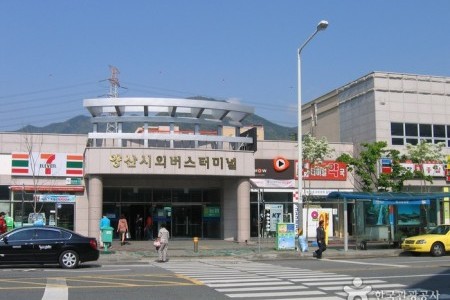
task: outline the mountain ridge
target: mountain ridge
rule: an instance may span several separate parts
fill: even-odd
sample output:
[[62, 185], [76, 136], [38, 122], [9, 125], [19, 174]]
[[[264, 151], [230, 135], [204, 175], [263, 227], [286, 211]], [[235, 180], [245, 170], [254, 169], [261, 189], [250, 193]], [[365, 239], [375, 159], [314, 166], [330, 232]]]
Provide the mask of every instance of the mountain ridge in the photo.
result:
[[[13, 132], [41, 133], [72, 134], [86, 134], [92, 131], [91, 116], [79, 115], [62, 122], [52, 123], [42, 127], [38, 127], [31, 125], [25, 126]], [[244, 119], [242, 123], [246, 126], [259, 125], [264, 126], [265, 140], [291, 140], [293, 135], [295, 135], [297, 131], [297, 127], [285, 127], [271, 122], [255, 114], [253, 114]], [[131, 128], [136, 128], [142, 125], [126, 123]], [[98, 131], [103, 131], [105, 130], [99, 127]], [[123, 129], [126, 131], [129, 129], [125, 128]]]

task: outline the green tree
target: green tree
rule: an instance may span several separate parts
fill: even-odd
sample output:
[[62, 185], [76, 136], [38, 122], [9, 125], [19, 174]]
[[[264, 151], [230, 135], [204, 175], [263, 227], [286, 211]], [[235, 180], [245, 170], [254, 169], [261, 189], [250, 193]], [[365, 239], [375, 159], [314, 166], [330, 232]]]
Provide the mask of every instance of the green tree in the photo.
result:
[[[306, 168], [305, 168], [308, 173], [311, 173], [311, 169], [316, 165], [322, 163], [326, 158], [330, 157], [334, 150], [330, 147], [326, 137], [317, 138], [312, 136], [309, 134], [304, 136], [302, 142], [303, 159], [306, 163]], [[308, 217], [309, 213], [310, 193], [307, 193], [305, 197], [306, 209], [306, 214]], [[306, 218], [306, 227], [304, 231], [306, 239], [308, 239], [308, 218]], [[309, 191], [311, 188], [311, 181], [309, 181]], [[303, 181], [304, 185], [307, 182]], [[302, 165], [302, 170], [304, 169]]]
[[[445, 146], [445, 143], [438, 143], [436, 144], [430, 143], [422, 139], [419, 144], [415, 145], [408, 144], [406, 145], [407, 151], [407, 155], [408, 159], [417, 164], [421, 166], [426, 163], [435, 163], [434, 168], [437, 169], [439, 165], [443, 164], [445, 160], [445, 156], [442, 151]], [[414, 169], [413, 174], [415, 178], [421, 180], [421, 192], [425, 192], [427, 188], [427, 182], [431, 184], [433, 183], [433, 179], [431, 175], [426, 175], [424, 168]]]
[[[414, 175], [399, 163], [405, 158], [401, 156], [399, 151], [394, 149], [387, 149], [387, 144], [384, 140], [371, 143], [361, 143], [362, 150], [359, 152], [359, 156], [355, 157], [347, 153], [340, 155], [336, 160], [347, 164], [347, 170], [354, 175], [356, 189], [366, 192], [379, 191], [392, 191], [397, 192], [402, 190], [404, 185], [404, 181], [412, 178]], [[383, 173], [379, 172], [379, 166], [381, 158], [388, 158], [392, 160], [392, 173]]]
[[326, 137], [318, 138], [312, 136], [308, 134], [308, 135], [304, 136], [302, 143], [303, 156], [303, 160], [308, 161], [311, 165], [323, 162], [324, 159], [330, 157], [334, 150], [330, 147]]

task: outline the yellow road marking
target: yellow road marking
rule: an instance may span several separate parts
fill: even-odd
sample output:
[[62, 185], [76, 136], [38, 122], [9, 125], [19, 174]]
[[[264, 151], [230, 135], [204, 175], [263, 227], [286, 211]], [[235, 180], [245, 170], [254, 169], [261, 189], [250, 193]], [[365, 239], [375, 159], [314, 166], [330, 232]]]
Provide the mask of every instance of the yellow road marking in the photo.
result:
[[198, 285], [202, 285], [204, 284], [200, 281], [196, 279], [192, 278], [191, 277], [179, 274], [176, 274], [177, 277], [187, 280], [194, 283], [194, 284]]
[[[138, 275], [92, 276], [86, 276], [66, 277], [65, 279], [67, 283], [71, 282], [77, 282], [94, 283], [97, 285], [87, 285], [71, 286], [67, 285], [67, 288], [71, 289], [88, 288], [118, 288], [141, 287], [162, 287], [199, 285], [203, 284], [198, 281], [188, 277], [176, 274], [168, 274], [150, 275], [137, 274]], [[18, 290], [25, 289], [29, 290], [36, 289], [43, 289], [48, 286], [47, 279], [62, 279], [59, 277], [46, 277], [44, 278], [19, 278], [14, 280], [10, 279], [0, 279], [0, 290]], [[163, 280], [163, 278], [173, 278], [174, 276], [179, 279], [187, 281], [187, 282], [168, 280]], [[16, 284], [19, 286], [1, 286], [3, 282], [4, 284]], [[59, 287], [59, 285], [52, 284], [51, 287]], [[139, 277], [141, 279], [135, 279], [135, 277]], [[32, 281], [43, 281], [41, 282], [34, 282]], [[149, 280], [142, 279], [143, 277]], [[128, 280], [128, 283], [123, 282]], [[29, 285], [36, 285], [34, 287]]]

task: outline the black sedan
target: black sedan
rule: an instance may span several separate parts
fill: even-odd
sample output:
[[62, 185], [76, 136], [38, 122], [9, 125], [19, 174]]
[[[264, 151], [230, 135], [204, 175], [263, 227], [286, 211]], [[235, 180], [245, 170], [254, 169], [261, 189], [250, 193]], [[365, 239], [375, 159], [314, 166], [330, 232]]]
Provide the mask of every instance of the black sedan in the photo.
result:
[[99, 251], [97, 245], [97, 240], [94, 238], [86, 237], [69, 230], [63, 228], [52, 226], [33, 226], [29, 227], [24, 227], [15, 229], [0, 236], [0, 264], [59, 264], [62, 268], [66, 268], [70, 269], [78, 267], [80, 263], [90, 261], [96, 261], [99, 257]]

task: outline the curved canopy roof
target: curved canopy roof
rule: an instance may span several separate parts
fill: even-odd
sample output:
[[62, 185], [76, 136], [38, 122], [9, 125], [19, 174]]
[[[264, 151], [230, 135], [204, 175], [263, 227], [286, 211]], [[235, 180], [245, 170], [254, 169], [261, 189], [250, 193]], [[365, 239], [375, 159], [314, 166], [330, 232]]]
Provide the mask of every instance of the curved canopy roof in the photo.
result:
[[397, 192], [331, 192], [326, 198], [333, 199], [361, 199], [393, 201], [406, 200], [432, 200], [441, 199], [446, 197], [450, 197], [450, 192], [422, 193]]
[[99, 99], [84, 99], [83, 104], [96, 122], [110, 122], [112, 118], [119, 122], [149, 122], [156, 121], [160, 123], [178, 122], [181, 123], [209, 123], [236, 126], [242, 126], [241, 122], [248, 116], [254, 113], [254, 108], [239, 104], [223, 101], [204, 100], [175, 98], [101, 98]]

